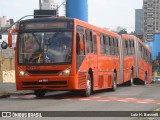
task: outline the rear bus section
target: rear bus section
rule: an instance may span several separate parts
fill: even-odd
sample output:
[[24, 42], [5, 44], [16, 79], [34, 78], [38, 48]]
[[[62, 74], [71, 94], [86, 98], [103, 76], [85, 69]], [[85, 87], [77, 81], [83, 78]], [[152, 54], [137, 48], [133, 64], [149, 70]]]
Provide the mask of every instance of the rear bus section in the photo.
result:
[[150, 49], [138, 38], [135, 37], [136, 45], [136, 84], [141, 84], [146, 85], [148, 82], [148, 84], [152, 82], [152, 66], [151, 53]]

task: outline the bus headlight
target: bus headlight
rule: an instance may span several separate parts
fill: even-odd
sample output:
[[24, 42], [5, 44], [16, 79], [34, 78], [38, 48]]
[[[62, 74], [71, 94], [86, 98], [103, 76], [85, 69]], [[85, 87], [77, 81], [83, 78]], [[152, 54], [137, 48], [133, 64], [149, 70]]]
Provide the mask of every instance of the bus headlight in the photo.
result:
[[19, 76], [29, 76], [27, 73], [20, 69], [19, 70]]
[[70, 75], [71, 67], [68, 68], [60, 73], [60, 76], [66, 76]]

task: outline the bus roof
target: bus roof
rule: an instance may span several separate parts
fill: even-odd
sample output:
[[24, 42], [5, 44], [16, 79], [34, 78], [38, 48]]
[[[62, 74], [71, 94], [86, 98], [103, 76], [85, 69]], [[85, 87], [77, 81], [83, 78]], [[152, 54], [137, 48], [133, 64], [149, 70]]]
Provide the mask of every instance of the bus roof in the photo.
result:
[[109, 30], [98, 27], [85, 22], [78, 19], [75, 19], [76, 24], [79, 25], [83, 26], [85, 28], [92, 29], [94, 31], [99, 31], [100, 33], [108, 35], [113, 37], [117, 37], [118, 39], [118, 34], [114, 32], [110, 31]]
[[51, 20], [60, 21], [74, 21], [74, 19], [73, 18], [59, 17], [44, 17], [40, 18], [36, 18], [32, 19], [23, 20], [20, 22], [39, 22], [42, 21], [40, 22], [47, 21], [53, 21]]
[[91, 29], [95, 31], [99, 31], [100, 33], [108, 35], [113, 37], [117, 37], [118, 39], [118, 34], [114, 32], [101, 28], [90, 24], [75, 18], [69, 18], [62, 16], [64, 17], [58, 17], [52, 16], [54, 17], [48, 17], [36, 18], [32, 19], [22, 20], [21, 23], [30, 22], [38, 22], [53, 21], [51, 20], [58, 21], [74, 21], [76, 24], [81, 25], [85, 28]]

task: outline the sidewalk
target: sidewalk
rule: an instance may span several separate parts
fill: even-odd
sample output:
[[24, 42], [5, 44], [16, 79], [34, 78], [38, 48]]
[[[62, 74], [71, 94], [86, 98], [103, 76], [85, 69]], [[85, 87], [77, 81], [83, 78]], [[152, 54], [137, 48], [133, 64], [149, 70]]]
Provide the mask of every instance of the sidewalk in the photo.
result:
[[25, 90], [19, 91], [16, 90], [16, 86], [15, 83], [0, 83], [0, 98], [9, 97], [11, 95], [22, 95], [29, 94], [33, 94], [33, 91], [29, 90], [27, 90], [23, 91]]

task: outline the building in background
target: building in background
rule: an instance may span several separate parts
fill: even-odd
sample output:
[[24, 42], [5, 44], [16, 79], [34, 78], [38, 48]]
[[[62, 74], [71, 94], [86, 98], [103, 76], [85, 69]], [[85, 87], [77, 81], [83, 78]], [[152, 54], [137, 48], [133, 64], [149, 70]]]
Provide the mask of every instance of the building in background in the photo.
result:
[[41, 8], [43, 10], [57, 10], [58, 6], [59, 5], [55, 3], [54, 0], [43, 0], [42, 4], [40, 5], [42, 5]]
[[4, 30], [5, 29], [14, 23], [14, 20], [12, 19], [7, 19], [7, 17], [6, 16], [2, 16], [1, 18], [0, 16], [0, 31]]
[[1, 26], [0, 25], [1, 28], [6, 26], [7, 21], [7, 17], [6, 16], [2, 16], [1, 18], [0, 16], [0, 20]]
[[135, 35], [142, 40], [143, 36], [143, 9], [136, 9], [135, 12]]
[[160, 0], [143, 0], [143, 32], [144, 32], [143, 36], [144, 40], [151, 41], [153, 41], [154, 37], [153, 34], [156, 33], [160, 33]]
[[160, 42], [160, 33], [155, 33], [157, 34], [153, 34], [153, 41], [151, 42], [146, 42], [147, 46], [152, 50], [152, 66], [153, 76], [159, 76], [160, 78], [160, 46], [159, 48]]

